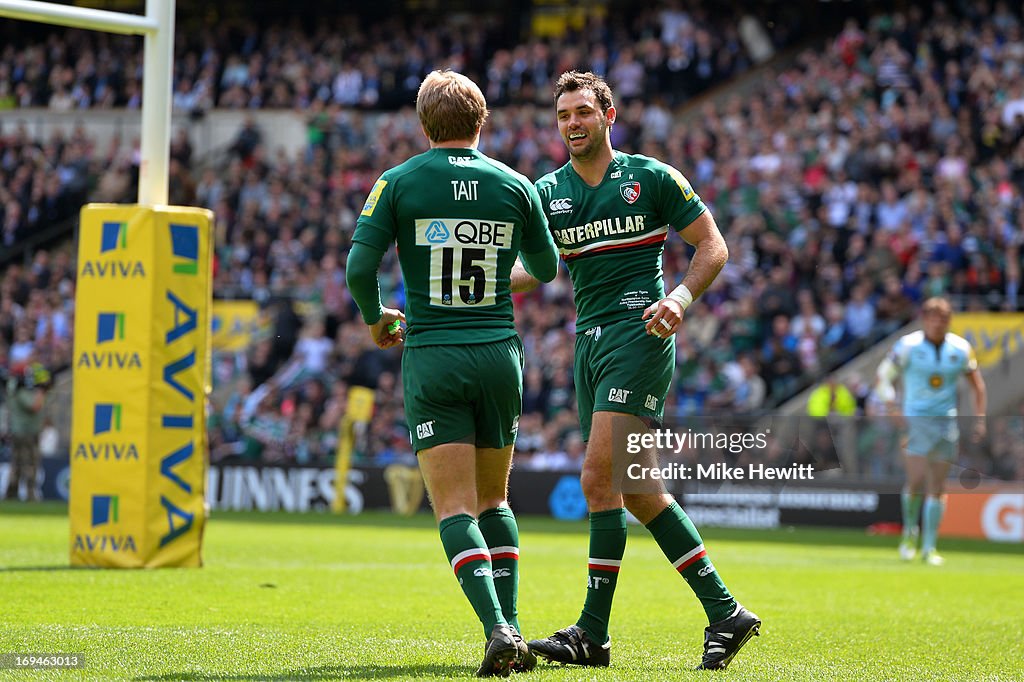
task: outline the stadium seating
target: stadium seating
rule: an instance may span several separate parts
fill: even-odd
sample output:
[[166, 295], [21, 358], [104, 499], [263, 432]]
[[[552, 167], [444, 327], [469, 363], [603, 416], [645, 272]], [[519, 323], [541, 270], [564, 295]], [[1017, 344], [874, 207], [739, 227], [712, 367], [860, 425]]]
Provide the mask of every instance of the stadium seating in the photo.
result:
[[[1020, 85], [1024, 54], [1020, 14], [960, 15], [938, 6], [876, 17], [863, 27], [852, 21], [821, 48], [804, 50], [759, 79], [761, 84], [742, 96], [721, 90], [722, 105], [707, 100], [686, 111], [673, 69], [673, 26], [700, 44], [730, 45], [728, 33], [644, 13], [631, 30], [661, 37], [638, 42], [634, 33], [611, 37], [613, 46], [638, 43], [632, 56], [617, 48], [605, 55], [591, 47], [608, 26], [595, 25], [557, 51], [537, 42], [485, 51], [481, 36], [472, 37], [453, 61], [443, 39], [413, 49], [344, 60], [336, 73], [325, 60], [333, 47], [324, 30], [310, 35], [279, 27], [245, 36], [241, 50], [214, 41], [201, 51], [186, 45], [178, 69], [178, 106], [309, 107], [309, 148], [299, 155], [268, 155], [258, 118], [241, 130], [222, 170], [194, 170], [195, 200], [218, 214], [216, 290], [252, 297], [269, 309], [272, 331], [223, 377], [211, 433], [215, 456], [317, 461], [331, 458], [333, 430], [349, 385], [369, 385], [377, 389], [378, 412], [359, 454], [388, 461], [408, 451], [395, 354], [373, 349], [343, 285], [343, 265], [359, 207], [378, 173], [426, 147], [409, 108], [385, 114], [365, 112], [405, 102], [423, 70], [449, 63], [479, 75], [494, 108], [481, 147], [534, 178], [567, 160], [544, 94], [553, 73], [568, 65], [566, 54], [585, 55], [583, 65], [605, 70], [622, 95], [613, 138], [617, 148], [654, 155], [681, 169], [711, 208], [730, 245], [732, 259], [714, 286], [690, 309], [677, 348], [677, 378], [667, 408], [672, 415], [753, 412], [773, 406], [904, 323], [918, 302], [930, 294], [950, 294], [959, 309], [1019, 309], [1021, 227], [1024, 223], [1024, 93]], [[539, 463], [574, 461], [576, 422], [571, 374], [574, 310], [565, 273], [552, 284], [517, 298], [517, 319], [530, 363], [519, 450]], [[54, 53], [38, 47], [5, 50], [0, 74], [19, 92], [16, 73], [37, 74]], [[131, 64], [131, 43], [69, 32], [64, 50], [89, 64], [86, 54], [112, 50]], [[24, 305], [32, 274], [9, 267], [0, 306]], [[333, 339], [329, 352], [312, 371], [296, 371], [309, 357], [293, 352], [299, 338]], [[403, 304], [397, 260], [391, 252], [382, 264], [382, 289], [394, 305]], [[688, 262], [683, 240], [672, 238], [665, 253], [666, 277], [677, 281]], [[749, 61], [737, 47], [730, 64], [716, 64], [704, 87], [745, 68]], [[41, 143], [61, 179], [74, 176], [73, 158]], [[15, 152], [4, 152], [4, 178], [30, 174]], [[131, 82], [114, 80], [113, 104], [131, 106]], [[631, 97], [623, 74], [642, 71], [647, 87]], [[17, 345], [17, 329], [7, 325], [0, 350]], [[73, 100], [78, 70], [63, 76]], [[19, 104], [42, 104], [44, 88]], [[89, 106], [104, 106], [94, 87]], [[326, 324], [316, 337], [313, 317]], [[395, 91], [372, 83], [398, 83]]]

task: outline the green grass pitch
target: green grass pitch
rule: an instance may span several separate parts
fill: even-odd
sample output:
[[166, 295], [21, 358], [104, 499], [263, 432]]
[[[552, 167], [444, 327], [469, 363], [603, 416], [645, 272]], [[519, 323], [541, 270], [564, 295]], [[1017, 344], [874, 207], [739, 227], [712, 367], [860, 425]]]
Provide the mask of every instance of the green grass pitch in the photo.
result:
[[[68, 570], [66, 508], [0, 504], [0, 652], [85, 653], [85, 670], [39, 672], [0, 670], [0, 679], [207, 680], [449, 679], [471, 677], [482, 654], [483, 635], [446, 562], [431, 518], [403, 519], [373, 512], [358, 516], [216, 513], [207, 526], [204, 568], [140, 571]], [[1024, 554], [1019, 547], [948, 541], [939, 544], [948, 564], [940, 569], [897, 561], [895, 539], [866, 537], [862, 532], [831, 530], [734, 531], [708, 529], [704, 537], [715, 564], [738, 598], [763, 618], [762, 636], [751, 640], [725, 674], [692, 672], [700, 657], [704, 619], [700, 606], [643, 528], [631, 527], [612, 617], [612, 668], [601, 671], [540, 664], [531, 680], [1023, 680], [1024, 674]], [[586, 525], [525, 517], [521, 522], [521, 619], [527, 638], [542, 636], [575, 621], [585, 592]]]

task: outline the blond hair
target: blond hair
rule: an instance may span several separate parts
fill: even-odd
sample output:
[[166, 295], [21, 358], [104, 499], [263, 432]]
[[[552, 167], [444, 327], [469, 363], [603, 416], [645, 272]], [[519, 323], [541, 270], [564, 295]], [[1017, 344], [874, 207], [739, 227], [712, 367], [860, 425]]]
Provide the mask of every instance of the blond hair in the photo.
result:
[[450, 70], [439, 71], [435, 70], [426, 76], [421, 84], [417, 95], [416, 110], [424, 131], [432, 142], [439, 143], [457, 140], [470, 140], [476, 137], [488, 115], [486, 101], [480, 89], [472, 80], [461, 74]]

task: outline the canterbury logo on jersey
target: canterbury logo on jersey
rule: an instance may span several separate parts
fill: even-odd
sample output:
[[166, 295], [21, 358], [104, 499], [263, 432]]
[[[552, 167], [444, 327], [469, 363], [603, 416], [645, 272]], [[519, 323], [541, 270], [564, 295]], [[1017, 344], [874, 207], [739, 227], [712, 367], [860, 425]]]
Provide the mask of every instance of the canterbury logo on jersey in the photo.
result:
[[552, 200], [549, 204], [550, 215], [556, 215], [560, 214], [571, 213], [572, 209], [572, 202], [571, 198], [561, 198]]

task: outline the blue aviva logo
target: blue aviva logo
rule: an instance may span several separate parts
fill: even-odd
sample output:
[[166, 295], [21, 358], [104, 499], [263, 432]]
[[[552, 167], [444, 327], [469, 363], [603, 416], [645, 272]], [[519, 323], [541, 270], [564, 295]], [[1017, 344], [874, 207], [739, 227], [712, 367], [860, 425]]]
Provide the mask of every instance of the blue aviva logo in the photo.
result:
[[94, 407], [94, 422], [93, 435], [99, 435], [111, 432], [120, 432], [122, 427], [122, 404], [112, 404], [96, 403]]
[[119, 498], [115, 495], [92, 495], [92, 510], [91, 523], [92, 527], [119, 522]]
[[100, 252], [102, 253], [127, 248], [127, 223], [121, 222], [103, 222], [102, 227], [101, 245]]
[[170, 224], [172, 255], [175, 260], [172, 266], [172, 271], [176, 274], [196, 275], [198, 271], [198, 254], [199, 250], [198, 227], [194, 226], [175, 224]]
[[99, 312], [97, 320], [97, 344], [100, 344], [116, 340], [124, 340], [125, 336], [125, 314], [114, 312]]

